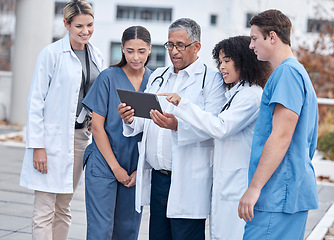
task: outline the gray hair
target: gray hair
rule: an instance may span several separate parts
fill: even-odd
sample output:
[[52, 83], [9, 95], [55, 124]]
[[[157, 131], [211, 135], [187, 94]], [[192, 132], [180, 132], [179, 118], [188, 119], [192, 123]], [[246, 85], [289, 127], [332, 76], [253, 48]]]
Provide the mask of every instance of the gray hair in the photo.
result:
[[170, 25], [168, 30], [169, 32], [177, 30], [186, 30], [188, 34], [188, 38], [192, 41], [196, 41], [200, 42], [201, 30], [200, 26], [193, 20], [189, 18], [181, 18], [175, 21]]

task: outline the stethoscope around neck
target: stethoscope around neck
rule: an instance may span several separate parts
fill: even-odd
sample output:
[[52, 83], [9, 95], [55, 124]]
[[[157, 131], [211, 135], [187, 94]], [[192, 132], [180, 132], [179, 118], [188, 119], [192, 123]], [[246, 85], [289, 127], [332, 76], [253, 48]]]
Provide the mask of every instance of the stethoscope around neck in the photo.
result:
[[[158, 92], [162, 85], [163, 85], [164, 81], [164, 77], [163, 77], [166, 72], [167, 72], [170, 67], [166, 68], [162, 73], [162, 74], [154, 78], [154, 79], [151, 84], [151, 88], [152, 86], [155, 82], [160, 80], [159, 86], [156, 92]], [[202, 89], [204, 88], [205, 80], [207, 71], [207, 67], [206, 64], [203, 64], [205, 68], [205, 70], [202, 83]]]
[[151, 87], [156, 81], [160, 80], [159, 87], [157, 91], [158, 92], [162, 85], [164, 81], [164, 79], [163, 75], [167, 72], [170, 67], [169, 67], [165, 69], [162, 74], [154, 78], [154, 79], [151, 84]]

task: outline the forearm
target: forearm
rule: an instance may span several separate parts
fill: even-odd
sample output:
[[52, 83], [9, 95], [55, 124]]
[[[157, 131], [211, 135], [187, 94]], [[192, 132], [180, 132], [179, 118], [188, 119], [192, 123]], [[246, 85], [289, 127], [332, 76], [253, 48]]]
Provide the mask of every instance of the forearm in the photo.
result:
[[280, 104], [276, 104], [273, 116], [272, 125], [272, 131], [265, 144], [257, 167], [250, 184], [249, 187], [240, 200], [238, 209], [239, 217], [247, 221], [254, 217], [254, 211], [253, 213], [254, 206], [258, 200], [262, 189], [274, 173], [281, 163], [286, 154], [291, 142], [298, 119], [298, 115], [294, 112], [286, 108]]
[[294, 132], [299, 116], [294, 112], [286, 108], [280, 104], [276, 104], [273, 116], [273, 125], [271, 134], [267, 140], [262, 152], [258, 166], [253, 176], [250, 186], [251, 187], [262, 189], [278, 167], [282, 161], [290, 145]]
[[[207, 112], [203, 110], [198, 106], [183, 98], [178, 107], [175, 108], [175, 115], [199, 129], [201, 130], [213, 138], [222, 140], [227, 138], [238, 133], [251, 124], [255, 121], [258, 114], [258, 105], [255, 99], [244, 98], [236, 99], [233, 105], [227, 110], [221, 113], [217, 116], [213, 115], [211, 112]], [[184, 101], [182, 104], [183, 99]]]
[[[218, 132], [225, 131], [224, 126], [222, 129], [220, 125], [220, 120], [210, 112], [206, 112], [203, 110], [198, 106], [194, 104], [187, 99], [183, 98], [178, 107], [175, 107], [174, 114], [181, 119], [206, 133], [215, 139]], [[215, 126], [219, 126], [220, 127], [215, 127]]]
[[260, 159], [259, 163], [251, 181], [249, 188], [253, 188], [261, 190], [271, 177], [278, 167], [282, 161], [288, 149], [291, 139], [283, 136], [278, 136], [274, 134], [271, 134], [268, 139], [263, 149]]
[[120, 166], [114, 154], [112, 149], [107, 135], [104, 129], [94, 128], [93, 126], [92, 131], [92, 133], [97, 146], [99, 150], [108, 164], [112, 170], [113, 171]]
[[[222, 104], [224, 101], [224, 94], [225, 90], [222, 84], [224, 82], [217, 78], [215, 80], [208, 82], [208, 83], [203, 90], [203, 105], [201, 102], [201, 94], [198, 99], [188, 100], [190, 104], [201, 110], [198, 114], [195, 113], [196, 109], [193, 110], [194, 115], [186, 120], [179, 121], [178, 132], [178, 145], [184, 145], [191, 144], [196, 142], [205, 141], [213, 137], [212, 133], [212, 129], [203, 129], [206, 127], [200, 126], [201, 122], [207, 124], [209, 121], [206, 117], [210, 117], [210, 121], [212, 120], [211, 118], [217, 116], [222, 108]], [[183, 99], [185, 100], [190, 96], [184, 95], [179, 105], [179, 107]], [[192, 117], [197, 119], [192, 120]], [[204, 115], [200, 116], [202, 112]], [[186, 108], [182, 109], [186, 111]], [[214, 119], [214, 121], [218, 119]]]

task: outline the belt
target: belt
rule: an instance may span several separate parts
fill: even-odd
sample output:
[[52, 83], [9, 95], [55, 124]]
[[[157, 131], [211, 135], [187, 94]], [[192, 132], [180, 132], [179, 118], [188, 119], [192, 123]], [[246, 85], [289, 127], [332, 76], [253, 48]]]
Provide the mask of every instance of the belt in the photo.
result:
[[160, 170], [157, 170], [157, 171], [166, 176], [167, 176], [171, 177], [172, 173], [172, 172], [168, 170], [162, 170], [164, 169]]
[[85, 121], [82, 123], [75, 122], [75, 129], [82, 129], [86, 127], [88, 125], [86, 121]]

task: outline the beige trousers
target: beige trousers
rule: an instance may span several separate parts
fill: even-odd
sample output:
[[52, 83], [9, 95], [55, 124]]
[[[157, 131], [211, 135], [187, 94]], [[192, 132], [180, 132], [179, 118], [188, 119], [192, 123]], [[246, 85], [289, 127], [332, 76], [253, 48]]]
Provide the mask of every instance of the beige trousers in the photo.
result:
[[[69, 228], [71, 224], [71, 216], [70, 203], [73, 197], [73, 194], [64, 194], [35, 191], [35, 197], [33, 214], [32, 225], [32, 236], [34, 240], [67, 240], [68, 236]], [[91, 133], [85, 128], [75, 130], [74, 145], [74, 156], [73, 179], [73, 192], [75, 191], [81, 178], [83, 166], [83, 157], [85, 149], [91, 140]]]

